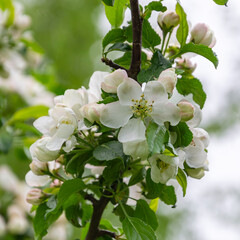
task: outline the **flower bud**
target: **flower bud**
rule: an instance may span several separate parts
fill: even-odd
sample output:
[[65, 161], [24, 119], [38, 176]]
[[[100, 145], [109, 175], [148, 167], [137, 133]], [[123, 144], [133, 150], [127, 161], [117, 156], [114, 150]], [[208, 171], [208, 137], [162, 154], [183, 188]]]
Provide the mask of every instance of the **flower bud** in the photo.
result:
[[27, 195], [26, 200], [29, 203], [33, 205], [37, 205], [41, 204], [43, 200], [44, 200], [46, 196], [41, 189], [36, 188], [31, 190], [30, 190]]
[[118, 69], [112, 73], [106, 76], [105, 76], [104, 80], [101, 84], [101, 87], [105, 92], [110, 93], [117, 93], [117, 89], [118, 87], [123, 81], [128, 79], [128, 76], [126, 71], [121, 69]]
[[170, 30], [178, 25], [180, 21], [180, 19], [179, 15], [174, 12], [168, 11], [164, 12], [160, 12], [157, 19], [159, 27], [164, 31], [170, 31]]
[[182, 69], [190, 73], [193, 73], [197, 66], [196, 62], [195, 64], [192, 63], [190, 59], [186, 58], [179, 58], [177, 59], [176, 60], [176, 64], [177, 64], [176, 66], [178, 69]]
[[184, 170], [186, 171], [188, 176], [193, 177], [191, 178], [199, 179], [203, 178], [205, 175], [204, 169], [203, 168], [199, 168], [193, 169], [195, 168], [188, 168]]
[[216, 39], [213, 32], [206, 24], [202, 23], [197, 23], [199, 24], [195, 25], [191, 32], [191, 39], [190, 41], [196, 44], [202, 44], [207, 46], [211, 48], [213, 48], [214, 47], [216, 43]]
[[162, 83], [165, 88], [167, 92], [168, 93], [172, 93], [172, 92], [175, 87], [177, 80], [177, 75], [175, 74], [175, 70], [174, 68], [170, 68], [168, 69], [167, 69], [162, 72], [161, 71], [160, 77], [159, 75], [157, 82], [158, 80], [161, 84]]
[[193, 118], [194, 114], [194, 106], [190, 103], [186, 101], [180, 101], [177, 105], [180, 109], [181, 122], [182, 121], [184, 122], [188, 121]]
[[48, 164], [45, 162], [41, 162], [37, 160], [33, 160], [31, 164], [30, 165], [29, 164], [30, 168], [34, 174], [39, 176], [40, 175], [45, 175], [48, 171]]
[[87, 104], [83, 106], [80, 110], [81, 113], [84, 118], [85, 118], [92, 123], [96, 121], [97, 123], [99, 120], [101, 111], [103, 110], [104, 106], [104, 104], [90, 103], [91, 104]]
[[57, 150], [52, 151], [47, 148], [46, 146], [51, 139], [50, 137], [43, 137], [35, 142], [35, 143], [31, 145], [30, 150], [31, 155], [33, 159], [38, 158], [36, 159], [42, 162], [46, 162], [55, 160], [58, 156], [59, 151]]

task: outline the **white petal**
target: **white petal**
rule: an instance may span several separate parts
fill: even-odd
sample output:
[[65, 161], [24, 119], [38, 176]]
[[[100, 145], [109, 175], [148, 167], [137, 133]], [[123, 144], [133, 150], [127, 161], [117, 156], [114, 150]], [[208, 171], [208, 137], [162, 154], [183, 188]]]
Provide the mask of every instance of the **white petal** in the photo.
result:
[[167, 121], [171, 123], [172, 126], [174, 126], [178, 124], [181, 119], [180, 114], [180, 109], [174, 104], [168, 101], [164, 102], [153, 103], [153, 111], [151, 115], [154, 121], [158, 124], [162, 124]]
[[132, 115], [133, 115], [132, 110], [129, 106], [125, 106], [121, 105], [119, 101], [111, 103], [110, 103], [106, 105], [106, 107], [102, 110], [100, 118], [100, 122], [104, 125], [108, 127], [114, 128], [118, 128], [122, 126], [126, 125]]
[[130, 119], [128, 123], [123, 127], [121, 129], [118, 136], [118, 140], [123, 143], [125, 142], [138, 141], [142, 141], [146, 139], [145, 134], [146, 128], [143, 122], [140, 118], [135, 119], [135, 118], [131, 119]]
[[145, 160], [148, 156], [149, 152], [148, 147], [148, 145], [146, 141], [140, 141], [142, 142], [137, 141], [133, 141], [131, 142], [124, 142], [123, 145], [123, 150], [126, 155], [129, 155], [133, 157], [133, 159], [140, 158], [143, 160]]
[[67, 107], [71, 108], [75, 105], [79, 105], [81, 107], [83, 105], [88, 103], [88, 97], [87, 90], [84, 88], [78, 90], [70, 89], [66, 90], [64, 94], [63, 101], [63, 102]]
[[195, 104], [193, 104], [194, 106], [194, 115], [192, 119], [188, 121], [187, 122], [188, 126], [193, 127], [198, 127], [200, 125], [202, 118], [202, 112], [199, 106]]
[[130, 78], [127, 78], [129, 79], [125, 81], [121, 84], [119, 86], [117, 90], [117, 94], [119, 98], [120, 103], [123, 105], [132, 105], [132, 100], [138, 100], [141, 98], [142, 92], [141, 86], [134, 80]]
[[35, 175], [32, 171], [30, 171], [26, 174], [25, 179], [27, 184], [31, 187], [40, 187], [44, 186], [49, 183], [51, 179], [50, 178], [50, 177], [45, 175], [41, 176], [39, 176]]
[[55, 121], [50, 117], [48, 116], [45, 116], [41, 117], [36, 120], [35, 120], [33, 124], [36, 129], [40, 131], [43, 135], [47, 136], [51, 135], [51, 129], [55, 127], [56, 125]]
[[75, 126], [70, 124], [61, 124], [55, 134], [51, 139], [46, 146], [49, 150], [53, 151], [60, 150], [63, 143], [69, 139], [69, 138], [73, 133], [75, 129]]
[[66, 146], [64, 147], [63, 148], [64, 151], [68, 153], [69, 152], [74, 148], [77, 143], [76, 137], [75, 136], [71, 136], [71, 138], [70, 139], [66, 141]]
[[164, 87], [160, 82], [155, 81], [151, 81], [147, 83], [144, 91], [144, 95], [147, 101], [148, 100], [150, 104], [153, 100], [154, 102], [161, 101], [165, 101], [169, 98], [168, 97], [167, 93]]

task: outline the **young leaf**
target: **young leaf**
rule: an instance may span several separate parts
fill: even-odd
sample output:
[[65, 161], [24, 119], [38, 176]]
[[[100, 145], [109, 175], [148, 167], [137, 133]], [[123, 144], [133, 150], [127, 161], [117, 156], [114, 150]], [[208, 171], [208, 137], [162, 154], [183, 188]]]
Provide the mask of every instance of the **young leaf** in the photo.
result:
[[132, 49], [130, 45], [126, 43], [116, 43], [114, 44], [108, 48], [107, 53], [114, 51], [118, 51], [127, 52], [131, 51], [131, 49]]
[[185, 53], [190, 52], [191, 52], [195, 53], [204, 57], [210, 61], [214, 64], [215, 68], [217, 68], [218, 64], [218, 60], [216, 55], [213, 51], [212, 49], [207, 46], [199, 44], [189, 43], [187, 44], [185, 44], [180, 50], [178, 54], [173, 57], [176, 58], [180, 56]]
[[216, 4], [221, 5], [226, 5], [228, 1], [229, 0], [213, 0]]
[[124, 31], [123, 29], [115, 28], [117, 29], [113, 29], [108, 32], [103, 39], [102, 44], [103, 50], [104, 52], [104, 50], [108, 44], [112, 43], [123, 42], [126, 40], [126, 36], [124, 35]]
[[124, 19], [124, 15], [126, 8], [127, 3], [129, 3], [129, 0], [115, 0], [114, 3], [114, 5], [112, 6], [105, 5], [105, 12], [108, 19], [113, 28], [117, 28], [117, 27], [121, 26], [122, 23]]
[[151, 65], [149, 68], [145, 70], [146, 69], [141, 70], [139, 74], [138, 75], [138, 80], [141, 84], [142, 83], [154, 80], [154, 79], [159, 77], [160, 73], [164, 70], [171, 67], [172, 66], [170, 62], [166, 59], [163, 56], [159, 50], [157, 50], [154, 54], [151, 60]]
[[175, 132], [177, 134], [177, 138], [174, 144], [175, 149], [176, 148], [181, 147], [186, 147], [191, 143], [193, 136], [193, 135], [188, 126], [185, 122], [181, 122], [176, 126], [170, 126], [170, 130], [171, 132]]
[[145, 8], [146, 10], [153, 11], [159, 11], [164, 12], [168, 9], [164, 6], [163, 6], [161, 1], [153, 1], [149, 3]]
[[181, 168], [178, 168], [178, 173], [176, 177], [176, 178], [178, 182], [182, 188], [183, 192], [183, 196], [187, 195], [186, 194], [187, 184], [187, 178], [185, 174]]
[[132, 186], [141, 181], [145, 178], [146, 170], [144, 167], [134, 173], [132, 176], [129, 181], [128, 186]]
[[144, 200], [141, 199], [137, 201], [137, 205], [134, 213], [134, 217], [142, 220], [150, 226], [151, 226], [153, 230], [156, 230], [158, 226], [158, 223], [156, 215], [153, 210], [149, 207], [148, 203]]
[[128, 240], [157, 240], [157, 238], [152, 228], [147, 224], [138, 218], [130, 217], [129, 216], [125, 218], [123, 222], [123, 230]]
[[160, 37], [155, 31], [150, 24], [148, 20], [144, 19], [143, 21], [142, 32], [142, 44], [144, 48], [147, 48], [154, 49], [155, 46], [159, 45], [161, 41]]
[[181, 47], [185, 45], [187, 39], [188, 33], [188, 25], [186, 13], [185, 13], [183, 8], [182, 7], [178, 2], [176, 6], [176, 13], [179, 15], [180, 19], [180, 24], [177, 31], [177, 39], [181, 46]]
[[150, 173], [151, 169], [148, 169], [146, 177], [146, 181], [148, 193], [146, 196], [146, 198], [151, 199], [160, 198], [165, 204], [170, 205], [175, 205], [177, 200], [175, 192], [173, 186], [166, 186], [165, 184], [157, 183], [153, 182], [151, 178], [151, 174]]
[[124, 156], [122, 143], [121, 143], [117, 141], [111, 141], [109, 142], [108, 142], [99, 146], [94, 150], [93, 155], [96, 159], [102, 161], [106, 161], [113, 160], [117, 158], [123, 158]]
[[206, 100], [206, 94], [203, 89], [201, 82], [198, 79], [194, 78], [188, 78], [184, 76], [180, 79], [178, 79], [176, 86], [177, 89], [179, 93], [185, 96], [189, 94], [193, 94], [193, 99], [200, 107], [202, 109]]
[[114, 0], [102, 0], [103, 3], [108, 6], [114, 6]]
[[164, 151], [165, 149], [165, 144], [168, 142], [169, 138], [169, 134], [165, 126], [163, 125], [161, 125], [161, 126], [153, 122], [151, 123], [150, 123], [147, 129], [146, 136], [149, 149], [150, 152], [153, 153], [160, 153]]

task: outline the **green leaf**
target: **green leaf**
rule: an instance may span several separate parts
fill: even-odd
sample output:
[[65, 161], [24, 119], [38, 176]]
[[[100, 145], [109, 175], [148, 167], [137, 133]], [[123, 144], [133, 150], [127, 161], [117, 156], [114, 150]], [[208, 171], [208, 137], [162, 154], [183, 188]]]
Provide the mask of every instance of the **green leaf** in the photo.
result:
[[38, 118], [42, 116], [48, 115], [48, 109], [50, 109], [46, 106], [40, 105], [36, 105], [38, 106], [33, 106], [24, 108], [16, 112], [15, 113], [9, 121], [9, 122], [7, 123], [12, 124], [17, 121], [22, 121], [27, 120], [33, 118]]
[[170, 205], [175, 205], [177, 200], [175, 192], [173, 186], [166, 186], [165, 184], [157, 183], [153, 182], [151, 178], [151, 174], [150, 173], [151, 169], [148, 169], [146, 177], [146, 182], [148, 193], [146, 196], [146, 198], [151, 199], [160, 198], [165, 204]]
[[114, 51], [118, 51], [127, 52], [132, 50], [130, 49], [132, 49], [130, 45], [126, 43], [116, 43], [114, 44], [110, 47], [108, 48], [107, 53]]
[[187, 39], [188, 33], [188, 25], [186, 13], [185, 13], [183, 8], [182, 7], [178, 2], [176, 6], [176, 12], [179, 16], [180, 18], [180, 23], [177, 32], [177, 39], [181, 46], [181, 47], [185, 45]]
[[108, 6], [114, 6], [114, 0], [102, 0], [103, 3]]
[[3, 11], [8, 10], [8, 16], [6, 24], [7, 26], [8, 27], [14, 23], [14, 19], [15, 15], [14, 17], [15, 13], [14, 6], [11, 0], [0, 0], [0, 7]]
[[151, 123], [150, 123], [147, 129], [146, 136], [149, 149], [150, 152], [153, 153], [160, 153], [164, 151], [165, 149], [165, 144], [168, 143], [169, 138], [169, 134], [168, 131], [164, 125], [159, 125], [153, 122]]
[[147, 224], [141, 220], [133, 217], [129, 217], [128, 215], [123, 222], [123, 230], [128, 240], [157, 240], [157, 238], [152, 228]]
[[226, 5], [228, 2], [228, 0], [213, 0], [216, 4], [221, 5]]
[[150, 24], [148, 20], [144, 19], [143, 21], [142, 32], [142, 44], [144, 48], [146, 48], [155, 49], [153, 48], [161, 43], [161, 39], [160, 37], [155, 31]]
[[174, 144], [175, 149], [176, 148], [181, 147], [186, 147], [191, 143], [193, 136], [193, 135], [188, 126], [185, 122], [181, 122], [176, 126], [170, 126], [169, 130], [172, 132], [176, 132], [177, 136], [177, 138]]
[[5, 128], [1, 128], [0, 131], [0, 153], [2, 153], [7, 154], [11, 148], [12, 147], [13, 139], [13, 135], [8, 132]]
[[216, 55], [216, 53], [214, 53], [212, 49], [207, 46], [199, 44], [189, 43], [187, 44], [185, 44], [180, 50], [178, 54], [173, 57], [176, 58], [180, 56], [185, 53], [191, 52], [195, 53], [204, 57], [210, 61], [214, 64], [215, 68], [217, 68], [218, 64], [218, 59]]
[[164, 6], [163, 6], [161, 1], [153, 1], [149, 3], [145, 8], [146, 10], [155, 11], [159, 11], [164, 12], [168, 9]]
[[149, 207], [148, 203], [144, 200], [141, 199], [137, 201], [137, 205], [135, 210], [134, 217], [140, 219], [146, 223], [150, 226], [151, 226], [153, 230], [156, 230], [158, 226], [158, 223], [156, 215], [153, 210]]
[[112, 43], [123, 42], [126, 40], [126, 36], [124, 35], [124, 31], [123, 29], [115, 28], [117, 29], [113, 29], [108, 32], [103, 39], [102, 44], [103, 50], [104, 52], [104, 50], [108, 44]]
[[[120, 221], [122, 222], [125, 218], [125, 214], [122, 209], [121, 205], [119, 205], [113, 209], [113, 213], [117, 216], [118, 216]], [[134, 209], [130, 206], [123, 203], [122, 204], [123, 206], [128, 215], [129, 216], [133, 217], [134, 215]]]
[[33, 225], [35, 233], [36, 239], [38, 240], [42, 240], [42, 239], [47, 233], [47, 231], [51, 224], [52, 224], [59, 218], [62, 213], [62, 209], [58, 209], [54, 214], [48, 215], [47, 214], [48, 210], [49, 212], [49, 207], [48, 207], [46, 202], [39, 205], [39, 206], [36, 211], [36, 214], [33, 221]]
[[187, 178], [185, 174], [181, 168], [178, 168], [178, 173], [176, 177], [176, 178], [178, 182], [182, 188], [183, 192], [183, 196], [187, 195], [186, 194], [187, 184]]
[[98, 160], [102, 161], [106, 161], [113, 160], [117, 158], [123, 158], [124, 156], [122, 143], [121, 143], [117, 141], [111, 141], [97, 147], [93, 152], [93, 156]]
[[189, 78], [184, 76], [180, 79], [178, 79], [176, 86], [177, 89], [179, 93], [185, 96], [189, 94], [193, 94], [193, 99], [200, 107], [202, 109], [206, 100], [206, 94], [203, 89], [201, 82], [198, 79], [194, 78]]
[[171, 67], [172, 66], [170, 62], [166, 59], [163, 56], [160, 51], [161, 50], [157, 50], [154, 54], [151, 60], [151, 65], [149, 68], [145, 70], [146, 69], [141, 70], [138, 76], [138, 80], [141, 84], [142, 83], [154, 80], [154, 79], [159, 77], [160, 73], [164, 70]]
[[130, 179], [128, 185], [128, 186], [132, 186], [142, 181], [145, 177], [146, 171], [145, 167], [142, 168], [134, 173]]
[[112, 6], [105, 5], [105, 13], [109, 21], [113, 28], [115, 28], [119, 27], [123, 23], [124, 17], [125, 12], [127, 4], [129, 3], [129, 0], [115, 0], [114, 5]]
[[22, 42], [28, 47], [32, 49], [30, 50], [32, 50], [38, 53], [43, 54], [44, 52], [43, 48], [39, 46], [39, 45], [38, 43], [33, 41], [34, 40], [30, 40], [26, 38], [22, 38], [21, 41]]

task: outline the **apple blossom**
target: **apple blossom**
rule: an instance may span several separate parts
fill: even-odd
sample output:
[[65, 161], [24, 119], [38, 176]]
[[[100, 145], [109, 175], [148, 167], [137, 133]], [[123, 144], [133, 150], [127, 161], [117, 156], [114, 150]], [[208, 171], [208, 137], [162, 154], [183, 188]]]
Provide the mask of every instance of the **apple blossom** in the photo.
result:
[[31, 189], [28, 193], [26, 199], [27, 202], [33, 205], [37, 205], [41, 204], [45, 197], [46, 196], [41, 189], [35, 188], [36, 189]]
[[80, 110], [81, 113], [84, 118], [85, 118], [92, 123], [96, 122], [94, 121], [98, 122], [100, 118], [101, 111], [103, 110], [104, 106], [104, 104], [91, 103], [84, 105]]
[[50, 183], [51, 179], [50, 177], [46, 175], [42, 175], [40, 176], [36, 175], [31, 171], [30, 171], [26, 174], [25, 179], [26, 183], [31, 187], [41, 187], [46, 185]]
[[159, 27], [164, 31], [170, 31], [170, 30], [178, 25], [180, 21], [180, 19], [179, 15], [174, 12], [170, 11], [166, 11], [164, 12], [160, 12], [157, 19]]
[[195, 62], [194, 65], [190, 59], [186, 57], [181, 57], [183, 58], [177, 58], [176, 61], [176, 68], [185, 70], [186, 71], [190, 73], [193, 73], [195, 70], [197, 66], [197, 65]]
[[170, 68], [168, 69], [167, 69], [163, 71], [162, 71], [157, 80], [158, 81], [163, 84], [163, 85], [165, 88], [167, 92], [168, 93], [172, 93], [172, 92], [176, 85], [177, 81], [177, 75], [175, 74], [175, 70], [174, 68]]
[[202, 23], [197, 23], [193, 28], [191, 32], [191, 41], [197, 44], [201, 44], [211, 47], [209, 48], [213, 48], [214, 47], [216, 43], [216, 39], [213, 32], [206, 24]]
[[29, 166], [30, 166], [30, 168], [35, 175], [44, 175], [49, 171], [48, 166], [48, 165], [46, 162], [42, 162], [35, 159], [36, 160], [33, 160]]
[[182, 121], [186, 122], [192, 119], [194, 115], [194, 106], [190, 103], [187, 101], [183, 101], [185, 100], [181, 101], [176, 105], [180, 108], [180, 112], [181, 120]]

